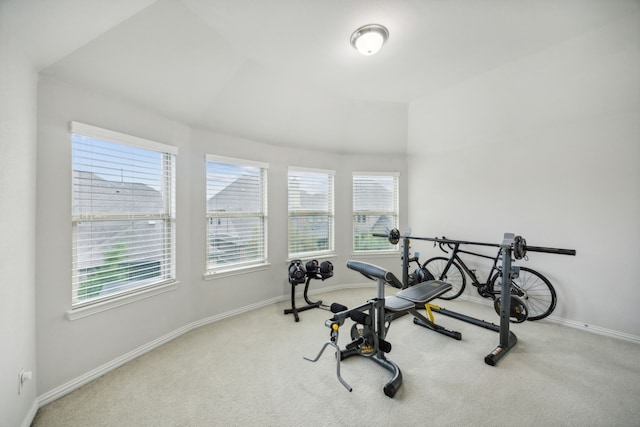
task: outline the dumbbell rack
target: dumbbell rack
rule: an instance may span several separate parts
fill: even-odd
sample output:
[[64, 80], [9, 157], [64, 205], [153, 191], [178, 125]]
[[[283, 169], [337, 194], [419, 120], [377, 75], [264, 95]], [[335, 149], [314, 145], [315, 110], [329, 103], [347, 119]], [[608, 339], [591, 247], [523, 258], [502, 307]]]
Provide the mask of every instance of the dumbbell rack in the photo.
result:
[[[312, 278], [323, 281], [333, 276], [333, 266], [331, 262], [327, 261], [320, 263], [315, 259], [303, 264], [302, 260], [297, 259], [290, 262], [289, 269], [289, 282], [291, 286], [291, 309], [284, 309], [284, 314], [293, 314], [296, 322], [300, 320], [298, 313], [304, 311], [314, 308], [320, 308], [329, 310], [329, 306], [322, 303], [322, 301], [311, 301], [308, 296], [309, 285]], [[305, 284], [303, 295], [305, 301], [307, 305], [300, 307], [296, 307], [295, 301], [296, 297], [296, 286], [303, 283]]]
[[304, 311], [315, 308], [322, 308], [322, 300], [313, 302], [308, 297], [308, 290], [309, 286], [312, 276], [308, 276], [305, 282], [305, 286], [303, 294], [304, 300], [306, 301], [307, 305], [300, 307], [296, 307], [295, 300], [295, 292], [297, 284], [291, 282], [291, 309], [284, 309], [284, 314], [293, 314], [295, 319], [295, 323], [300, 321], [298, 313]]

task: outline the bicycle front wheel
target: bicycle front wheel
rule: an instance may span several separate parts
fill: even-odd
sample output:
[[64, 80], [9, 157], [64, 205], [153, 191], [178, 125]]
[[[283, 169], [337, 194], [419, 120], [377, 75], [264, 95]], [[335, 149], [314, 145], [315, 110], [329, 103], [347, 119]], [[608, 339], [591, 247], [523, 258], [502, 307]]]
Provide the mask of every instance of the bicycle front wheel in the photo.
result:
[[[527, 304], [529, 312], [527, 320], [533, 321], [542, 319], [550, 315], [555, 308], [557, 300], [556, 292], [549, 280], [541, 274], [534, 270], [524, 267], [520, 267], [520, 272], [518, 277], [511, 280], [511, 294], [519, 296], [525, 300]], [[501, 280], [498, 280], [502, 273], [497, 273], [491, 280], [491, 288], [496, 295], [500, 295], [501, 287]]]
[[453, 262], [447, 271], [444, 271], [449, 261], [449, 259], [445, 257], [435, 257], [426, 261], [422, 266], [422, 268], [426, 268], [436, 279], [452, 284], [452, 289], [437, 297], [446, 300], [451, 300], [456, 298], [461, 295], [465, 288], [466, 284], [466, 278], [463, 271], [459, 265]]

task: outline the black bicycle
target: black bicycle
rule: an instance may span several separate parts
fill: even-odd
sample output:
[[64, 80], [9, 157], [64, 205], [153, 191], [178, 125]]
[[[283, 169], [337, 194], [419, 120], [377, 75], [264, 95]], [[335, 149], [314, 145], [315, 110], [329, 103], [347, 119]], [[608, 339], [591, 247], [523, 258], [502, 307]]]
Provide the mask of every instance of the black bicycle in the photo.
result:
[[[492, 299], [499, 302], [499, 298], [501, 293], [502, 275], [501, 267], [498, 265], [501, 255], [500, 249], [495, 257], [460, 249], [460, 243], [451, 243], [439, 242], [439, 248], [450, 256], [446, 257], [433, 257], [422, 264], [421, 268], [436, 279], [448, 282], [452, 285], [452, 289], [439, 297], [446, 300], [451, 300], [461, 295], [466, 286], [466, 279], [465, 272], [471, 279], [472, 285], [476, 287], [478, 292], [482, 297]], [[555, 290], [549, 280], [539, 272], [526, 267], [519, 267], [519, 274], [511, 279], [511, 295], [518, 297], [526, 302], [528, 309], [527, 319], [532, 321], [542, 319], [550, 315], [556, 307], [557, 298]], [[459, 256], [460, 253], [493, 260], [492, 268], [487, 276], [486, 282], [482, 283], [478, 278], [474, 269], [470, 269]]]

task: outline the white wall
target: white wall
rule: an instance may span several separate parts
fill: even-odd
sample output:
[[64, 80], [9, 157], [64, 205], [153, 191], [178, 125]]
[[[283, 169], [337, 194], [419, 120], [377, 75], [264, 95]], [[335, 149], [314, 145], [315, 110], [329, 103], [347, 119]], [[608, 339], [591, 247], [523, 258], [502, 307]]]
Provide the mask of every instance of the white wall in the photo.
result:
[[410, 107], [409, 132], [409, 221], [414, 228], [414, 235], [431, 236], [444, 234], [452, 238], [500, 243], [504, 232], [513, 232], [526, 238], [530, 245], [577, 249], [577, 257], [530, 253], [530, 261], [521, 263], [542, 271], [555, 284], [559, 300], [554, 316], [640, 337], [640, 318], [637, 314], [637, 305], [640, 300], [640, 285], [635, 267], [640, 257], [640, 53], [640, 17], [637, 13], [613, 24], [494, 70], [413, 103]]
[[0, 18], [0, 100], [0, 280], [0, 360], [0, 427], [20, 425], [31, 411], [34, 415], [36, 407], [36, 393], [35, 380], [25, 383], [22, 392], [18, 394], [18, 377], [21, 369], [34, 372], [36, 368], [35, 349], [35, 208], [36, 120], [36, 87], [37, 75], [30, 62], [23, 56], [20, 47], [5, 30]]
[[[336, 169], [336, 276], [319, 287], [363, 281], [359, 275], [343, 267], [351, 252], [351, 172], [357, 170], [401, 172], [401, 229], [412, 224], [415, 235], [447, 234], [452, 237], [499, 242], [505, 230], [524, 235], [531, 245], [577, 248], [578, 257], [531, 254], [530, 264], [543, 272], [557, 285], [560, 302], [555, 315], [640, 337], [639, 317], [633, 315], [640, 292], [632, 267], [638, 256], [640, 206], [638, 77], [639, 73], [637, 17], [591, 33], [413, 103], [410, 109], [408, 162], [404, 156], [351, 155], [286, 148], [194, 129], [102, 95], [42, 77], [38, 88], [37, 193], [36, 236], [28, 212], [36, 210], [33, 200], [33, 114], [33, 72], [11, 71], [18, 83], [2, 86], [0, 109], [16, 122], [9, 126], [9, 139], [26, 141], [26, 145], [4, 144], [18, 154], [1, 158], [2, 177], [23, 178], [25, 188], [14, 200], [27, 214], [13, 210], [12, 222], [6, 226], [2, 208], [2, 232], [27, 244], [20, 251], [0, 258], [12, 264], [9, 282], [26, 281], [25, 293], [17, 287], [7, 296], [20, 302], [8, 307], [1, 296], [2, 328], [9, 324], [18, 329], [2, 330], [1, 342], [20, 346], [2, 359], [2, 402], [8, 401], [12, 420], [27, 412], [12, 395], [11, 379], [19, 361], [34, 362], [33, 317], [37, 334], [37, 392], [40, 396], [188, 324], [252, 304], [289, 295], [286, 279], [286, 169], [288, 165]], [[71, 300], [71, 161], [68, 122], [74, 120], [178, 146], [177, 257], [178, 290], [74, 321], [64, 319]], [[205, 236], [204, 155], [208, 153], [252, 159], [269, 163], [269, 270], [214, 280], [203, 280]], [[27, 240], [36, 238], [36, 313], [28, 300], [34, 296], [27, 272], [33, 270], [33, 248]], [[398, 272], [398, 256], [368, 259]], [[414, 248], [426, 255], [429, 247], [414, 240]], [[2, 74], [21, 62], [2, 63]], [[14, 188], [0, 180], [2, 194]], [[5, 372], [10, 381], [5, 393]]]
[[[335, 277], [315, 286], [336, 286], [342, 284], [364, 282], [362, 277], [343, 266], [351, 256], [351, 171], [398, 171], [401, 175], [401, 199], [406, 201], [406, 156], [348, 155], [286, 148], [194, 129], [120, 102], [41, 76], [38, 92], [37, 271], [37, 334], [38, 392], [40, 396], [65, 385], [79, 377], [186, 325], [253, 304], [288, 296], [291, 289], [287, 281], [287, 169], [288, 165], [336, 170], [336, 238]], [[179, 148], [177, 167], [177, 278], [181, 282], [177, 290], [74, 321], [66, 320], [64, 314], [71, 306], [71, 148], [68, 123], [73, 120], [173, 145]], [[203, 280], [205, 261], [205, 153], [269, 162], [269, 269], [212, 280]], [[399, 256], [368, 258], [391, 269], [399, 267]], [[401, 208], [401, 223], [406, 224], [406, 203]]]

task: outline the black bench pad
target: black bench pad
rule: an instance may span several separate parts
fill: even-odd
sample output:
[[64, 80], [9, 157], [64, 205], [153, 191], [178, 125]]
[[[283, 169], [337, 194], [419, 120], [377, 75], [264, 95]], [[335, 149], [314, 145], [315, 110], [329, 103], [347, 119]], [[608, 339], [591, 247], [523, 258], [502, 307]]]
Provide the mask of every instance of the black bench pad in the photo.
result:
[[385, 299], [385, 309], [392, 312], [400, 312], [415, 308], [416, 304], [424, 304], [436, 297], [446, 292], [452, 288], [451, 284], [440, 281], [433, 280], [431, 281], [427, 281], [401, 291], [395, 296], [387, 296]]
[[397, 297], [417, 303], [421, 303], [423, 304], [436, 297], [448, 291], [452, 288], [451, 284], [442, 281], [434, 280], [430, 280], [402, 290], [396, 294]]

